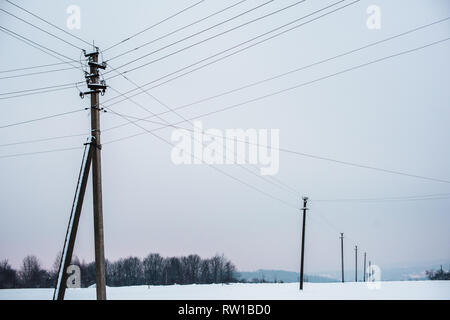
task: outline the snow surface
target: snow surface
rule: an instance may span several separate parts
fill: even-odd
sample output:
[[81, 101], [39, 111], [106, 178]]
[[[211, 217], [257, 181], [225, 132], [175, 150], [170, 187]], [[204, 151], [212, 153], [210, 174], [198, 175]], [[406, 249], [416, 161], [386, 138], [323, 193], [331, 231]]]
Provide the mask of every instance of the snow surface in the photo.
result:
[[[358, 300], [371, 299], [427, 300], [431, 299], [450, 300], [450, 281], [398, 281], [386, 282], [382, 281], [380, 289], [369, 289], [366, 283], [305, 283], [303, 292], [300, 292], [298, 283], [287, 283], [243, 284], [239, 283], [226, 285], [219, 284], [203, 285], [142, 286], [120, 287], [107, 287], [107, 298], [113, 300], [119, 299], [124, 300], [128, 299], [139, 300], [145, 299], [154, 300], [268, 300], [327, 299], [335, 300], [344, 299], [354, 299]], [[0, 294], [0, 300], [12, 299], [17, 300], [27, 299], [32, 300], [43, 300], [52, 299], [54, 289], [1, 289]], [[66, 293], [66, 300], [90, 300], [96, 297], [95, 288], [82, 288], [78, 289], [68, 289]]]

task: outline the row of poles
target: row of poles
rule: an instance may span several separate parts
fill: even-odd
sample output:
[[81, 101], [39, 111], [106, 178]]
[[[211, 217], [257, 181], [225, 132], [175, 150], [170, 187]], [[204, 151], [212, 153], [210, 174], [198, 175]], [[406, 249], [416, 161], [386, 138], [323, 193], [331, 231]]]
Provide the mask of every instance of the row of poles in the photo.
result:
[[[305, 239], [306, 213], [308, 209], [307, 206], [308, 197], [303, 197], [303, 208], [301, 209], [303, 213], [302, 230], [301, 252], [300, 271], [300, 290], [303, 290], [304, 274], [304, 261]], [[344, 233], [340, 233], [341, 249], [341, 280], [343, 284], [345, 282], [344, 271]], [[358, 282], [358, 247], [359, 246], [355, 245], [355, 282]], [[364, 252], [364, 258], [363, 281], [366, 282], [366, 277], [367, 271], [366, 266], [367, 254], [368, 253]], [[369, 277], [372, 269], [371, 266], [372, 266], [371, 261], [369, 261]]]

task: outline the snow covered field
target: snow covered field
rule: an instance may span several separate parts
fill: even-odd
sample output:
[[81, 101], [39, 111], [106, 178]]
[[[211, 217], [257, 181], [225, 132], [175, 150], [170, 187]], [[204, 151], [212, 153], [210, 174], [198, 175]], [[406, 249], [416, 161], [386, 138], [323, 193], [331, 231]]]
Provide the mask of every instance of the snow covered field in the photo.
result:
[[[248, 300], [252, 299], [259, 300], [274, 300], [281, 299], [285, 300], [306, 299], [416, 299], [439, 299], [450, 300], [450, 281], [398, 281], [396, 282], [381, 282], [380, 289], [369, 289], [365, 283], [306, 283], [303, 292], [299, 292], [298, 283], [292, 283], [276, 284], [272, 283], [260, 284], [237, 284], [223, 285], [219, 284], [207, 285], [187, 285], [157, 286], [111, 287], [107, 288], [107, 299], [125, 299], [200, 300]], [[42, 300], [51, 299], [53, 294], [53, 289], [1, 289], [0, 294], [0, 300], [13, 299], [19, 300], [24, 299]], [[82, 288], [80, 289], [68, 289], [65, 299], [81, 299], [88, 300], [95, 299], [95, 288]]]

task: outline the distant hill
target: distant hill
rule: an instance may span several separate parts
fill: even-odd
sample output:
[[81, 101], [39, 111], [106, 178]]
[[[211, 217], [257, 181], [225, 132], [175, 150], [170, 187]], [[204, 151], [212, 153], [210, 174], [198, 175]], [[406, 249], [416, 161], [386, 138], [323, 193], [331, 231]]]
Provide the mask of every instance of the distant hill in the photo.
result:
[[[428, 279], [425, 273], [426, 270], [439, 270], [442, 264], [444, 270], [450, 270], [450, 263], [444, 261], [447, 263], [437, 264], [426, 264], [421, 266], [409, 267], [395, 267], [381, 268], [381, 280], [386, 281], [395, 281], [428, 280]], [[246, 272], [237, 272], [238, 277], [248, 282], [253, 282], [256, 278], [260, 283], [262, 279], [267, 282], [278, 282], [291, 283], [299, 281], [299, 273], [290, 271], [280, 270], [275, 270], [261, 269], [256, 271]], [[312, 274], [305, 274], [305, 281], [310, 282], [318, 283], [339, 282], [341, 275], [340, 271], [332, 271], [332, 272]], [[355, 277], [354, 270], [348, 269], [345, 273], [345, 282], [354, 281]], [[362, 268], [358, 272], [358, 281], [362, 281], [363, 277]]]
[[[290, 283], [299, 281], [299, 273], [290, 271], [278, 270], [270, 270], [260, 269], [260, 270], [248, 272], [237, 272], [239, 279], [244, 279], [248, 282], [252, 282], [256, 279], [259, 281], [263, 280], [267, 282], [279, 282]], [[337, 282], [338, 280], [330, 277], [319, 275], [309, 275], [305, 274], [305, 281], [310, 282], [322, 282], [320, 283], [329, 282]]]
[[[445, 261], [442, 263], [432, 263], [415, 266], [402, 267], [400, 266], [394, 266], [386, 267], [380, 266], [381, 270], [381, 281], [404, 281], [425, 280], [429, 280], [425, 272], [428, 270], [439, 270], [442, 264], [443, 270], [450, 270], [450, 263]], [[351, 269], [347, 269], [345, 272], [345, 281], [354, 281], [355, 277], [355, 271]], [[330, 271], [328, 276], [330, 278], [340, 279], [341, 275], [340, 271]], [[362, 268], [358, 270], [358, 281], [363, 281], [363, 272]]]

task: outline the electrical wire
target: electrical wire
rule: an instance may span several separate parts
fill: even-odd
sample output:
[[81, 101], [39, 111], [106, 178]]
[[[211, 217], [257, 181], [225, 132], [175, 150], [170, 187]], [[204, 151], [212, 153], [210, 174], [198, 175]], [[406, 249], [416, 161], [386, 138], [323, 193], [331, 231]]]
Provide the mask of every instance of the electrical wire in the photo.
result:
[[90, 134], [86, 133], [81, 133], [83, 134], [74, 134], [62, 136], [50, 137], [38, 139], [26, 140], [19, 141], [0, 144], [0, 147], [7, 147], [17, 145], [28, 144], [44, 142], [63, 139], [83, 136], [87, 136]]
[[[238, 164], [239, 167], [245, 171], [257, 177], [265, 182], [277, 187], [280, 188], [284, 189], [284, 187], [280, 187], [280, 183], [275, 183], [271, 181], [240, 164]], [[186, 122], [188, 122], [192, 125], [195, 125], [180, 114], [174, 111], [167, 104], [163, 102], [159, 99], [152, 95], [150, 96], [159, 103], [170, 111], [174, 113], [181, 118]], [[140, 107], [153, 115], [154, 115], [154, 113], [135, 101], [131, 99], [128, 100], [132, 102], [132, 103]], [[108, 108], [109, 111], [124, 118], [126, 117], [116, 112], [110, 108]], [[169, 122], [162, 118], [159, 118], [162, 120], [170, 126]], [[117, 92], [121, 94], [118, 90], [115, 89], [110, 86], [110, 88]], [[223, 158], [225, 158], [225, 154], [222, 153]], [[134, 84], [134, 82], [128, 79], [130, 82]], [[135, 123], [131, 121], [130, 124], [131, 124]], [[289, 192], [293, 192], [290, 189]], [[197, 140], [197, 141], [201, 143], [202, 142]], [[297, 194], [294, 195], [297, 196]]]
[[[26, 67], [18, 68], [14, 69], [4, 70], [0, 71], [0, 73], [8, 73], [12, 72], [21, 71], [32, 69], [42, 68], [51, 66], [55, 66], [65, 64], [70, 63], [70, 61], [67, 61], [63, 62], [49, 64], [41, 65]], [[75, 68], [74, 66], [73, 68]]]
[[[252, 185], [238, 178], [237, 178], [221, 169], [215, 166], [205, 163], [209, 167], [226, 176], [242, 184], [255, 191], [281, 203], [292, 208], [297, 209], [297, 207], [290, 203], [283, 200], [255, 187]], [[159, 140], [175, 148], [178, 148], [169, 141], [158, 135], [152, 132], [146, 128], [130, 120], [125, 117], [122, 117], [126, 120], [150, 134]], [[203, 162], [203, 160], [199, 158], [192, 154], [191, 155], [195, 158]], [[120, 116], [117, 112], [116, 114]]]
[[[189, 118], [189, 120], [197, 119], [206, 116], [241, 106], [246, 104], [264, 99], [311, 84], [333, 77], [386, 60], [423, 49], [450, 40], [450, 38], [446, 38], [425, 45], [380, 58], [369, 62], [345, 69], [341, 71], [322, 77], [281, 90], [229, 106], [197, 116]], [[450, 180], [440, 179], [393, 170], [390, 170], [372, 166], [334, 159], [327, 157], [319, 156], [296, 151], [283, 148], [279, 148], [279, 151], [298, 155], [339, 164], [382, 172], [392, 174], [410, 177], [425, 180], [444, 183], [450, 183]], [[163, 129], [169, 126], [164, 126], [151, 130], [154, 131]], [[185, 122], [184, 120], [170, 125], [173, 126]], [[121, 141], [127, 139], [128, 137], [124, 137], [115, 141]], [[140, 134], [136, 134], [129, 137], [129, 138], [137, 136]], [[145, 119], [139, 119], [143, 121]]]
[[82, 108], [84, 109], [78, 109], [62, 113], [56, 114], [51, 115], [33, 119], [28, 120], [14, 123], [9, 124], [1, 126], [0, 125], [0, 129], [2, 129], [20, 125], [26, 124], [39, 121], [45, 120], [58, 117], [65, 116], [65, 115], [77, 113], [86, 110], [86, 108]]
[[205, 17], [188, 24], [175, 30], [158, 37], [139, 46], [112, 57], [107, 60], [111, 61], [119, 57], [121, 57], [127, 54], [135, 51], [146, 46], [163, 39], [178, 32], [188, 28], [192, 26], [208, 19], [214, 16], [224, 12], [238, 5], [247, 1], [249, 0], [240, 0], [240, 1], [213, 13]]
[[56, 58], [65, 63], [71, 64], [70, 63], [72, 62], [67, 62], [62, 60], [62, 59], [51, 54], [46, 51], [48, 51], [52, 52], [57, 55], [61, 56], [71, 61], [78, 64], [79, 62], [60, 53], [29, 39], [9, 29], [2, 26], [0, 26], [0, 31], [2, 31], [10, 35], [14, 35], [16, 39], [20, 39], [23, 42], [29, 45], [31, 44], [29, 43], [46, 50], [40, 50]]
[[380, 202], [403, 201], [414, 201], [431, 200], [450, 199], [450, 193], [438, 193], [436, 194], [417, 195], [407, 196], [388, 197], [370, 198], [352, 198], [330, 199], [311, 199], [312, 202], [334, 202], [332, 203], [341, 202], [363, 202], [367, 203], [376, 202]]
[[[425, 25], [420, 26], [384, 39], [374, 42], [368, 44], [360, 47], [316, 62], [303, 66], [295, 68], [283, 73], [260, 80], [220, 93], [215, 95], [200, 99], [190, 103], [179, 106], [174, 108], [176, 110], [182, 109], [198, 104], [205, 102], [240, 91], [246, 89], [289, 75], [297, 72], [302, 71], [321, 64], [346, 56], [371, 47], [406, 35], [437, 24], [450, 20], [450, 16]], [[161, 115], [167, 112], [163, 112], [158, 114]]]
[[107, 48], [102, 51], [103, 53], [119, 45], [124, 43], [137, 36], [171, 19], [177, 16], [182, 13], [187, 11], [190, 9], [195, 7], [205, 1], [206, 0], [202, 0], [195, 3], [168, 17], [148, 27], [143, 30], [138, 32], [131, 36]]
[[[53, 89], [60, 88], [61, 90], [65, 89], [74, 88], [77, 86], [75, 84], [71, 83], [72, 84], [52, 85], [54, 86], [40, 87], [36, 88], [28, 89], [23, 90], [6, 92], [0, 93], [0, 96], [7, 95], [13, 95], [19, 93], [24, 93], [28, 92], [44, 90], [49, 89]], [[4, 99], [5, 98], [0, 98], [0, 99]], [[44, 92], [48, 92], [50, 91], [46, 91]], [[37, 92], [40, 93], [42, 92]], [[11, 97], [6, 97], [9, 98]]]
[[8, 79], [19, 78], [25, 77], [38, 75], [42, 74], [46, 74], [56, 72], [71, 70], [76, 69], [73, 67], [69, 67], [67, 68], [63, 68], [50, 70], [35, 72], [17, 75], [8, 76], [2, 77], [0, 77], [0, 80], [4, 80]]
[[[383, 168], [365, 165], [352, 162], [344, 161], [335, 159], [302, 152], [285, 148], [277, 148], [270, 146], [263, 146], [269, 149], [276, 150], [281, 152], [293, 154], [298, 155], [309, 158], [331, 162], [343, 165], [355, 167], [392, 174], [404, 176], [437, 182], [450, 184], [450, 180], [439, 179], [425, 176], [417, 175], [399, 171], [385, 169]], [[154, 132], [166, 128], [170, 127], [182, 129], [187, 130], [192, 132], [194, 130], [176, 125], [182, 123], [186, 121], [181, 121], [177, 123], [173, 124], [167, 125], [157, 122], [143, 118], [135, 117], [123, 114], [119, 114], [108, 107], [105, 107], [110, 111], [121, 116], [121, 117], [126, 118], [130, 123], [134, 124], [140, 121], [145, 121], [154, 123], [158, 124], [162, 124], [162, 126], [151, 130], [146, 130], [146, 132]], [[145, 134], [145, 133], [139, 133], [109, 141], [103, 143], [103, 145], [108, 144], [114, 143]], [[236, 141], [248, 144], [248, 145], [261, 146], [261, 145], [257, 143], [253, 143], [246, 140], [242, 140], [236, 139]], [[127, 118], [133, 118], [137, 120], [132, 121]], [[207, 134], [213, 136], [215, 135], [209, 134]]]
[[59, 27], [43, 18], [16, 4], [8, 0], [5, 1], [16, 7], [22, 10], [48, 24], [69, 35], [70, 36], [79, 40], [90, 46], [92, 45], [92, 44], [88, 42], [77, 36], [76, 36], [69, 32]]
[[25, 156], [42, 154], [67, 151], [75, 150], [79, 150], [84, 148], [82, 147], [67, 147], [69, 148], [49, 149], [51, 150], [38, 151], [34, 152], [20, 153], [5, 155], [0, 155], [0, 159], [14, 158], [19, 157]]
[[[449, 20], [450, 17], [447, 17], [406, 31], [368, 44], [345, 52], [310, 64], [292, 69], [286, 72], [247, 84], [221, 93], [197, 100], [193, 102], [186, 104], [181, 105], [172, 109], [174, 110], [179, 110], [224, 96], [233, 93], [259, 85], [297, 72], [302, 71], [321, 64], [346, 56], [377, 45], [412, 33]], [[164, 115], [170, 111], [165, 111], [157, 114], [159, 116]], [[151, 116], [146, 119], [152, 118]]]
[[[204, 65], [179, 75], [159, 84], [146, 89], [147, 91], [152, 89], [199, 70], [239, 53], [249, 49], [250, 48], [286, 33], [302, 26], [306, 24], [317, 20], [323, 17], [343, 9], [360, 1], [361, 0], [357, 0], [321, 15], [306, 22], [294, 26], [286, 30], [280, 32], [268, 38], [262, 40], [232, 53], [217, 59]], [[326, 7], [322, 8], [300, 18], [294, 20], [288, 23], [264, 33], [225, 50], [219, 52], [213, 55], [209, 56], [194, 63], [160, 77], [141, 86], [144, 87], [164, 79], [199, 64], [212, 58], [220, 55], [244, 44], [283, 28], [287, 26], [310, 16], [334, 6], [346, 0], [341, 0]], [[112, 98], [105, 100], [104, 103], [114, 100], [119, 97], [112, 97]], [[138, 89], [132, 89], [124, 93], [127, 94], [135, 91]], [[129, 96], [132, 97], [141, 94], [139, 93]], [[105, 79], [108, 80], [117, 76], [113, 76]], [[126, 99], [118, 101], [120, 102], [126, 100]], [[127, 72], [125, 70], [122, 74]]]
[[[127, 70], [123, 73], [128, 73], [141, 68], [162, 60], [179, 53], [199, 45], [223, 35], [236, 30], [243, 27], [283, 11], [289, 9], [306, 1], [307, 0], [302, 0], [287, 6], [254, 19], [209, 37], [195, 43], [187, 46], [168, 54], [143, 64]], [[162, 50], [170, 47], [181, 42], [213, 28], [225, 22], [227, 22], [253, 11], [258, 9], [274, 1], [275, 0], [271, 0], [246, 11], [238, 15], [233, 17], [213, 26], [186, 37], [182, 39], [157, 49], [145, 55], [141, 56], [121, 65], [117, 69], [121, 68], [149, 56]]]
[[[80, 82], [49, 86], [23, 90], [8, 92], [0, 93], [0, 95], [10, 95], [7, 97], [0, 97], [1, 100], [19, 97], [37, 94], [50, 92], [68, 89], [77, 87], [77, 85], [85, 82], [81, 81]], [[0, 26], [0, 31], [1, 31], [35, 48], [36, 48], [45, 53], [72, 66], [73, 66], [70, 62], [64, 61], [60, 58], [44, 50], [51, 51], [68, 59], [77, 63], [79, 63], [75, 60], [67, 57], [55, 51], [37, 43], [14, 32], [4, 27]], [[75, 67], [82, 70], [82, 67]]]
[[28, 22], [28, 21], [17, 16], [4, 9], [0, 8], [0, 11], [2, 11], [11, 16], [33, 27], [55, 38], [59, 40], [76, 48], [76, 49], [83, 50], [82, 48], [75, 45], [57, 36], [52, 33], [45, 30], [37, 26], [32, 23]]

